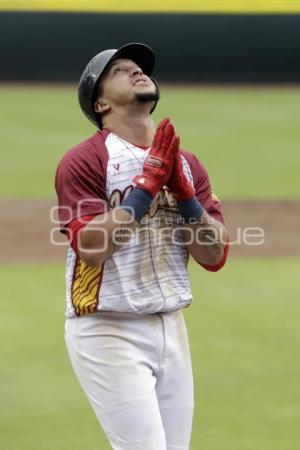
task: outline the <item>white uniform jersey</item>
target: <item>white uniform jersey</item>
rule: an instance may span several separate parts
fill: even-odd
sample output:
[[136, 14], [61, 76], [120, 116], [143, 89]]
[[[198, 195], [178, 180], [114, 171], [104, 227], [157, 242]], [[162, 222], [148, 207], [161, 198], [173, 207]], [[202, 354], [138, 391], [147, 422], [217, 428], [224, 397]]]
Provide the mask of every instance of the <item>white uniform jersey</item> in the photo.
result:
[[[174, 197], [167, 189], [159, 192], [153, 200], [147, 213], [127, 243], [106, 260], [101, 268], [88, 267], [75, 251], [69, 247], [66, 268], [67, 317], [89, 313], [102, 310], [143, 314], [172, 311], [183, 308], [191, 303], [192, 297], [190, 284], [187, 272], [188, 252], [185, 240], [183, 224]], [[93, 146], [85, 146], [85, 156], [80, 159], [79, 166], [82, 170], [78, 172], [76, 184], [74, 174], [67, 167], [77, 166], [74, 161], [83, 152], [81, 147], [73, 149], [58, 167], [56, 188], [62, 207], [67, 205], [74, 211], [73, 198], [64, 202], [63, 195], [59, 195], [65, 185], [68, 190], [73, 178], [72, 193], [82, 191], [82, 184], [88, 184], [79, 200], [86, 208], [74, 214], [73, 218], [86, 214], [99, 214], [103, 210], [98, 202], [100, 196], [107, 202], [109, 211], [120, 204], [133, 188], [133, 178], [142, 172], [144, 161], [149, 151], [130, 144], [112, 133], [102, 133], [101, 139], [93, 137]], [[94, 189], [95, 195], [91, 194], [93, 189], [88, 180], [98, 178], [92, 172], [85, 182], [82, 174], [85, 170], [82, 165], [88, 160], [93, 152], [91, 159], [100, 158], [101, 168], [97, 183], [101, 184]], [[189, 162], [183, 152], [182, 157], [185, 174], [193, 184], [194, 179]], [[86, 173], [97, 170], [94, 163], [88, 166]], [[219, 212], [218, 201], [214, 199], [215, 213]], [[61, 216], [62, 228], [69, 222]], [[212, 198], [210, 187], [208, 182], [210, 198]]]

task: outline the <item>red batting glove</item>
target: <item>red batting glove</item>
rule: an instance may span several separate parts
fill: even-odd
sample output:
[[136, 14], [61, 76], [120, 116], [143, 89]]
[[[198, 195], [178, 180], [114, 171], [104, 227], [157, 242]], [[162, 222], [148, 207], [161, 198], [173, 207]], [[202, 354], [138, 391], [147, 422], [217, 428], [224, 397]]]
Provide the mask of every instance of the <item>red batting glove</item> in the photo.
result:
[[155, 134], [151, 148], [147, 157], [144, 163], [142, 174], [135, 177], [133, 180], [136, 186], [150, 193], [154, 197], [168, 181], [173, 168], [174, 156], [173, 142], [174, 134], [174, 128], [167, 117], [160, 122]]
[[168, 184], [169, 189], [174, 195], [177, 201], [186, 200], [190, 200], [195, 195], [195, 191], [193, 186], [184, 173], [181, 155], [180, 156], [179, 145], [180, 141], [179, 136], [175, 135], [175, 142], [173, 146], [174, 158], [174, 163], [173, 170], [170, 177]]

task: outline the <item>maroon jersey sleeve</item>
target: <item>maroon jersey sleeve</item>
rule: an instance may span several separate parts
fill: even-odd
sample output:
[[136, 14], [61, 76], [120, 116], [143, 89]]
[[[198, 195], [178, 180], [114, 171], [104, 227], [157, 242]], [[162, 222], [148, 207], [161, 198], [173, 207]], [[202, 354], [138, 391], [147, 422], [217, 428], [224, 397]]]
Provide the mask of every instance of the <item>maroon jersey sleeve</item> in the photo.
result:
[[56, 171], [55, 186], [58, 199], [58, 211], [61, 229], [61, 233], [66, 233], [68, 225], [75, 219], [83, 216], [101, 214], [107, 210], [106, 186], [106, 173], [108, 158], [107, 150], [104, 143], [104, 138], [99, 131], [89, 139], [83, 142], [66, 153], [61, 160]]
[[184, 156], [188, 163], [193, 177], [193, 181], [195, 190], [195, 194], [201, 204], [210, 215], [215, 219], [223, 223], [224, 223], [220, 202], [219, 200], [213, 192], [211, 188], [210, 182], [207, 171], [205, 169], [194, 154], [183, 150], [181, 150], [182, 155]]
[[[185, 157], [190, 167], [191, 172], [193, 177], [193, 181], [195, 190], [195, 194], [201, 204], [210, 215], [216, 220], [224, 224], [224, 221], [221, 209], [220, 201], [212, 191], [207, 171], [205, 169], [194, 154], [183, 150], [181, 150], [182, 155]], [[228, 256], [229, 244], [225, 245], [223, 257], [219, 263], [215, 265], [199, 264], [208, 271], [215, 272], [221, 269], [225, 264]]]

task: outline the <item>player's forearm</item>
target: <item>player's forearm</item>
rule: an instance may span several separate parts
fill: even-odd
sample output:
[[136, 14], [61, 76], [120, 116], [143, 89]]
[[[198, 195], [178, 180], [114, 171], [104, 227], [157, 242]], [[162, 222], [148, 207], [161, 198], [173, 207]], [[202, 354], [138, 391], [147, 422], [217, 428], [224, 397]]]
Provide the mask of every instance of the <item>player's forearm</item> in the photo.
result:
[[119, 207], [114, 208], [111, 212], [101, 215], [96, 216], [83, 231], [80, 241], [81, 246], [80, 251], [80, 255], [88, 265], [96, 266], [100, 266], [117, 250], [123, 245], [130, 240], [138, 224], [149, 208], [156, 191], [155, 186], [151, 183], [151, 179], [147, 181], [141, 176], [135, 178], [140, 178], [145, 185], [151, 185], [155, 192], [151, 194], [147, 191], [138, 187], [134, 188]]
[[204, 212], [203, 214], [197, 223], [187, 225], [187, 228], [193, 231], [188, 235], [192, 236], [191, 243], [188, 247], [190, 252], [194, 259], [200, 263], [208, 265], [217, 265], [222, 260], [225, 247], [228, 241], [228, 236], [224, 225], [212, 218], [208, 213]]
[[116, 208], [111, 212], [95, 216], [83, 230], [79, 240], [79, 252], [80, 256], [88, 265], [100, 267], [109, 257], [130, 239], [134, 230], [137, 225], [132, 216], [128, 212], [121, 208]]

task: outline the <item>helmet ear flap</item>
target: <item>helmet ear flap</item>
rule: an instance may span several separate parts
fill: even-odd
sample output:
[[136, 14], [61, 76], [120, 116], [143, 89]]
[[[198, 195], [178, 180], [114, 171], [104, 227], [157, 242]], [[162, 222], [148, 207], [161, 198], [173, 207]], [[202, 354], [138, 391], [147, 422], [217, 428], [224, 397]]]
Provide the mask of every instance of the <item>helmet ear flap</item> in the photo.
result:
[[160, 98], [160, 92], [158, 84], [155, 78], [151, 77], [150, 78], [151, 80], [155, 86], [157, 91], [157, 99], [154, 104], [150, 112], [151, 115], [152, 113], [155, 109]]
[[95, 95], [97, 87], [98, 82], [103, 72], [109, 63], [118, 51], [115, 49], [109, 49], [111, 50], [106, 50], [98, 54], [88, 63], [83, 72], [80, 79], [78, 89], [78, 97], [81, 109], [87, 118], [95, 125], [101, 129], [101, 118], [99, 122], [99, 114], [95, 113], [94, 109]]

